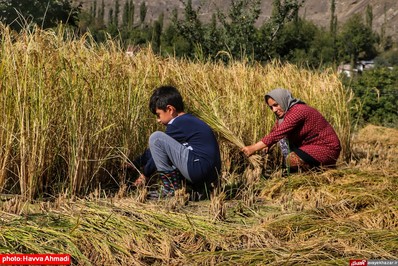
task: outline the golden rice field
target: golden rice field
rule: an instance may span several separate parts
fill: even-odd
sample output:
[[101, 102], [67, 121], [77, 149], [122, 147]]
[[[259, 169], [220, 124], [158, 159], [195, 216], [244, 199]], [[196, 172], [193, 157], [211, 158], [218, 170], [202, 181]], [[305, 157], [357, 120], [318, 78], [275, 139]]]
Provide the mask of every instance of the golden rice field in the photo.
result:
[[[349, 115], [352, 92], [343, 86], [333, 70], [309, 71], [292, 65], [275, 62], [263, 66], [241, 61], [229, 64], [193, 62], [171, 58], [159, 58], [146, 48], [131, 56], [126, 55], [117, 43], [111, 40], [101, 45], [96, 44], [89, 35], [77, 38], [66, 30], [48, 31], [37, 30], [15, 34], [1, 27], [0, 102], [2, 108], [0, 125], [0, 253], [69, 253], [75, 265], [347, 265], [350, 259], [379, 259], [398, 260], [398, 195], [397, 152], [398, 134], [396, 130], [369, 126], [359, 131], [353, 130]], [[122, 166], [145, 149], [149, 134], [159, 127], [147, 107], [149, 96], [154, 88], [166, 84], [175, 85], [182, 91], [189, 112], [193, 112], [211, 125], [218, 136], [222, 151], [223, 165], [220, 188], [211, 195], [211, 199], [200, 202], [187, 201], [183, 192], [171, 199], [155, 201], [145, 200], [145, 189], [136, 190], [129, 187], [128, 176]], [[277, 151], [266, 157], [258, 155], [247, 160], [239, 152], [240, 147], [258, 140], [271, 128], [274, 120], [263, 101], [264, 94], [275, 87], [289, 88], [294, 95], [321, 111], [335, 128], [344, 147], [337, 169], [324, 172], [280, 176]]]

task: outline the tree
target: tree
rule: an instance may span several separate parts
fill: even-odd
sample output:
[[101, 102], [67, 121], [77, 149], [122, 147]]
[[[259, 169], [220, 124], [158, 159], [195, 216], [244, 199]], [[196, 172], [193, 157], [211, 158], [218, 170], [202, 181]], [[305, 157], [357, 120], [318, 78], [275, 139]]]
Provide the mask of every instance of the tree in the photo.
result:
[[271, 34], [270, 39], [272, 41], [277, 37], [279, 32], [282, 30], [285, 23], [297, 17], [298, 11], [304, 1], [298, 2], [298, 0], [285, 0], [282, 5], [281, 0], [274, 0], [273, 3], [272, 15], [271, 16], [270, 21], [267, 22], [268, 26], [271, 30]]
[[276, 47], [278, 47], [278, 39], [285, 24], [293, 19], [297, 17], [298, 10], [303, 4], [304, 0], [284, 0], [283, 4], [280, 0], [273, 0], [272, 9], [272, 13], [270, 19], [264, 22], [259, 31], [259, 39], [260, 47], [258, 47], [257, 54], [261, 54], [263, 56], [258, 60], [267, 60], [271, 58], [277, 57]]
[[388, 21], [387, 18], [387, 8], [385, 3], [384, 6], [384, 17], [383, 22], [381, 26], [380, 33], [380, 45], [383, 51], [386, 51], [392, 48], [393, 44], [392, 43], [392, 38], [391, 36], [387, 36], [386, 31]]
[[204, 37], [207, 43], [206, 46], [208, 50], [208, 54], [209, 56], [214, 58], [216, 56], [218, 52], [222, 50], [223, 44], [220, 30], [217, 26], [217, 18], [216, 14], [212, 14], [212, 19], [210, 25], [205, 26], [205, 37]]
[[108, 14], [108, 24], [114, 24], [114, 12], [113, 8], [110, 8]]
[[119, 0], [116, 0], [115, 2], [114, 17], [113, 19], [114, 23], [115, 26], [118, 27], [119, 23], [120, 6]]
[[187, 3], [184, 3], [184, 20], [179, 20], [177, 16], [173, 17], [172, 21], [176, 27], [178, 34], [181, 36], [189, 43], [190, 49], [188, 56], [194, 56], [195, 46], [204, 44], [204, 31], [202, 26], [202, 22], [199, 19], [198, 14], [200, 10], [200, 6], [195, 10], [192, 6], [192, 1], [188, 0]]
[[366, 10], [366, 22], [367, 28], [368, 26], [371, 30], [372, 29], [373, 23], [373, 10], [371, 5], [367, 5]]
[[143, 1], [140, 5], [140, 22], [142, 26], [144, 22], [147, 14], [147, 7], [145, 1]]
[[158, 18], [158, 23], [159, 21], [160, 25], [161, 30], [163, 30], [164, 24], [164, 14], [162, 11]]
[[161, 37], [162, 49], [162, 54], [175, 56], [178, 57], [182, 57], [190, 53], [192, 49], [189, 42], [178, 33], [176, 22], [178, 21], [178, 12], [176, 8], [174, 8], [171, 15], [173, 23], [169, 23]]
[[321, 56], [318, 46], [317, 49], [313, 49], [314, 47], [315, 39], [320, 36], [318, 31], [320, 31], [314, 23], [299, 18], [297, 21], [292, 21], [286, 24], [280, 34], [278, 41], [278, 45], [276, 49], [277, 54], [283, 59], [290, 62], [302, 64], [303, 63], [313, 67], [318, 67], [321, 62]]
[[376, 57], [374, 61], [376, 67], [392, 67], [396, 68], [398, 65], [398, 51], [396, 50], [391, 49], [391, 50], [381, 53], [380, 55]]
[[336, 61], [337, 57], [337, 16], [335, 13], [335, 8], [336, 8], [335, 4], [335, 0], [331, 0], [331, 8], [330, 27], [330, 33], [332, 40], [332, 41], [333, 61]]
[[232, 0], [228, 15], [218, 12], [218, 17], [223, 29], [223, 37], [226, 50], [230, 52], [233, 57], [238, 58], [242, 58], [254, 53], [257, 41], [257, 31], [255, 25], [255, 23], [259, 17], [261, 11], [260, 6], [260, 0]]
[[379, 68], [374, 68], [376, 69], [366, 71], [360, 76], [358, 76], [352, 81], [351, 86], [354, 92], [359, 108], [354, 109], [353, 115], [359, 124], [371, 123], [377, 125], [393, 127], [398, 127], [398, 111], [396, 107], [398, 104], [398, 93], [397, 89], [398, 83], [398, 76], [397, 69]]
[[152, 40], [151, 42], [153, 51], [156, 53], [158, 53], [160, 52], [161, 42], [161, 34], [162, 30], [161, 28], [161, 24], [159, 21], [155, 21], [154, 23], [152, 36]]
[[340, 57], [344, 60], [350, 61], [354, 66], [360, 57], [364, 59], [373, 58], [376, 54], [375, 43], [376, 45], [376, 39], [375, 35], [371, 29], [364, 23], [362, 18], [359, 14], [355, 14], [344, 24], [340, 33], [338, 37], [338, 42], [340, 50]]
[[105, 5], [104, 0], [102, 0], [101, 7], [99, 11], [99, 16], [98, 14], [99, 19], [102, 23], [103, 24], [104, 24], [105, 18]]
[[133, 30], [132, 29], [134, 22], [134, 16], [135, 8], [134, 4], [132, 0], [128, 1], [126, 1], [124, 6], [123, 13], [123, 27], [125, 27], [127, 31]]
[[90, 12], [92, 17], [95, 18], [97, 15], [97, 1], [95, 0], [90, 7], [90, 11], [92, 12]]
[[57, 26], [60, 23], [67, 24], [76, 27], [78, 26], [78, 17], [81, 10], [81, 6], [73, 6], [71, 0], [50, 0], [46, 1], [34, 0], [0, 0], [0, 21], [5, 24], [9, 25], [11, 29], [19, 31], [24, 28], [32, 24], [36, 24], [43, 28], [49, 28]]

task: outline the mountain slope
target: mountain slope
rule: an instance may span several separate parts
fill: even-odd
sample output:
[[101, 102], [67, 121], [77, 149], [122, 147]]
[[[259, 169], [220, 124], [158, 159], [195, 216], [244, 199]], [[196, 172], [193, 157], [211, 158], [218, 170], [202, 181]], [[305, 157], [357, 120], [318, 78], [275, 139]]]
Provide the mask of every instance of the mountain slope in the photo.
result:
[[[383, 23], [385, 23], [386, 33], [392, 36], [394, 40], [398, 39], [398, 29], [396, 25], [398, 25], [398, 1], [394, 0], [336, 0], [336, 14], [340, 25], [355, 13], [365, 14], [367, 5], [372, 6], [373, 16], [373, 30], [380, 32]], [[327, 29], [330, 21], [330, 0], [305, 0], [300, 12], [302, 16], [318, 25]], [[150, 23], [158, 18], [160, 13], [164, 13], [166, 21], [170, 18], [171, 13], [175, 8], [182, 13], [184, 6], [181, 0], [145, 0], [147, 11], [146, 22]], [[231, 0], [192, 0], [192, 4], [195, 8], [201, 5], [200, 14], [200, 18], [204, 21], [210, 21], [212, 14], [218, 9], [226, 12], [230, 6]], [[270, 16], [272, 9], [272, 0], [262, 0], [261, 7], [262, 11], [258, 23], [259, 25]], [[109, 18], [107, 14], [112, 7], [114, 10], [115, 0], [104, 0], [106, 11], [105, 19]], [[142, 0], [133, 0], [135, 7], [136, 21], [139, 21], [139, 8]], [[87, 11], [95, 0], [76, 0], [76, 2], [81, 2]], [[119, 0], [120, 8], [123, 8], [125, 0]], [[99, 7], [102, 0], [97, 0], [97, 5]]]

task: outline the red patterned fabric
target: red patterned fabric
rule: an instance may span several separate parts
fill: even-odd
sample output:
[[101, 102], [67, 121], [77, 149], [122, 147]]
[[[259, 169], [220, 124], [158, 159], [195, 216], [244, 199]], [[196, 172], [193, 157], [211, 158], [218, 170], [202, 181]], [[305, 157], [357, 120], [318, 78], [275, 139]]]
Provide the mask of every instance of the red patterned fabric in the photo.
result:
[[271, 132], [261, 140], [269, 147], [286, 137], [288, 139], [290, 147], [295, 146], [308, 154], [318, 161], [322, 165], [334, 165], [338, 158], [341, 150], [341, 146], [338, 137], [333, 128], [317, 110], [305, 104], [296, 104], [289, 109], [285, 114], [283, 122], [280, 124], [276, 123]]

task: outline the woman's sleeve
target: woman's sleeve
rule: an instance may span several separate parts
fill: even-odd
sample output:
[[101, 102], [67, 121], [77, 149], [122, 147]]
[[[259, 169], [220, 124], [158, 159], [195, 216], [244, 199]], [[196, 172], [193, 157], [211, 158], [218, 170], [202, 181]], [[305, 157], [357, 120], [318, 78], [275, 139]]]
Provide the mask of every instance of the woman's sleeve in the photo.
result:
[[293, 109], [286, 113], [284, 120], [282, 123], [276, 126], [271, 130], [269, 134], [265, 136], [262, 140], [265, 144], [269, 147], [276, 143], [280, 140], [286, 137], [287, 135], [298, 127], [302, 125], [305, 119], [305, 117], [304, 113], [300, 110], [295, 110]]

